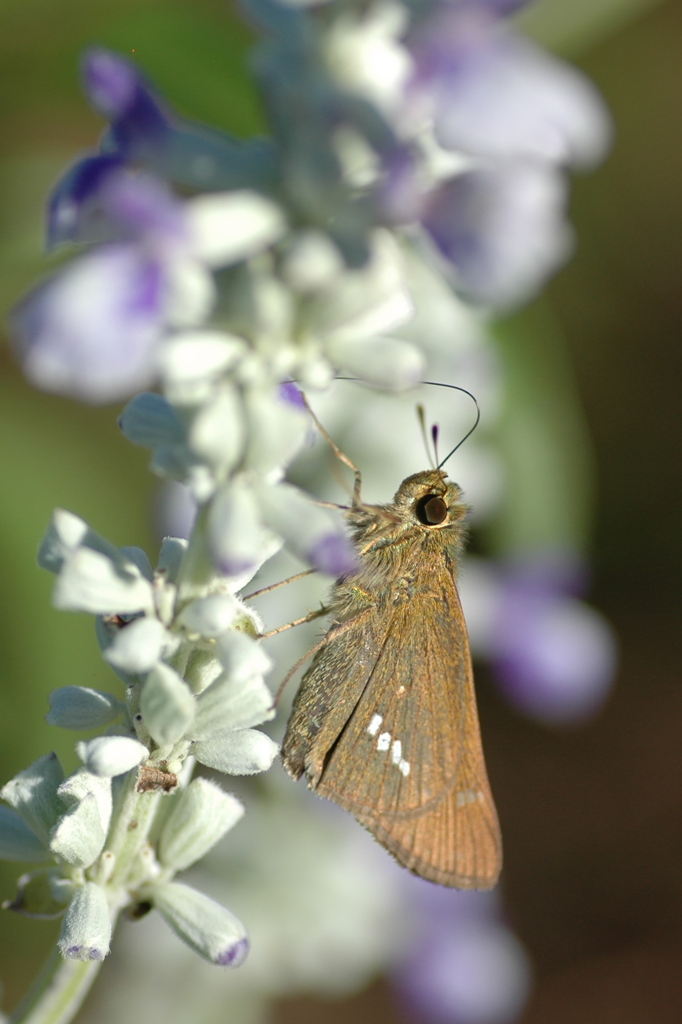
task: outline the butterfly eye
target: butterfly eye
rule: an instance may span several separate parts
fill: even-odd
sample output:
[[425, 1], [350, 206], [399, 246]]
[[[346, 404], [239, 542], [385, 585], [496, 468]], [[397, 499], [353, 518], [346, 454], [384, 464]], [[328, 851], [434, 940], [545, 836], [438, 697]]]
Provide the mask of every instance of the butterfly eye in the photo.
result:
[[448, 509], [446, 502], [440, 496], [431, 494], [423, 497], [416, 503], [415, 512], [418, 519], [423, 525], [438, 525], [444, 522], [447, 517]]

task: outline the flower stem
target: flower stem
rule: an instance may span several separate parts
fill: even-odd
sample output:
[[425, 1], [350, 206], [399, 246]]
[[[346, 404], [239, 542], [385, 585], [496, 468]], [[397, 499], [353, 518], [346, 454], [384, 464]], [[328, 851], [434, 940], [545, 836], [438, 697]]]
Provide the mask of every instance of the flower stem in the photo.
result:
[[28, 993], [8, 1019], [8, 1024], [67, 1024], [72, 1021], [81, 1006], [95, 979], [103, 961], [92, 961], [64, 960], [55, 947], [50, 954], [41, 972]]
[[137, 773], [134, 771], [129, 773], [115, 813], [107, 846], [107, 851], [114, 854], [115, 860], [113, 871], [107, 886], [111, 892], [124, 887], [129, 881], [139, 855], [148, 839], [150, 829], [159, 804], [160, 794], [152, 792], [137, 793]]

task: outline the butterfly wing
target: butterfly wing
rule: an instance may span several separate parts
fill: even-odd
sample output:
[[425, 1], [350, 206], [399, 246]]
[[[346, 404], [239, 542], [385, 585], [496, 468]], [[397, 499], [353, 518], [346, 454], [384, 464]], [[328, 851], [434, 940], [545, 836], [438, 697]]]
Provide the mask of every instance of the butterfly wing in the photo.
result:
[[281, 756], [285, 768], [295, 780], [305, 772], [312, 789], [316, 787], [324, 770], [328, 752], [334, 745], [361, 697], [375, 668], [377, 650], [383, 642], [386, 630], [376, 612], [376, 607], [371, 606], [346, 621], [332, 626], [308, 670], [304, 675], [295, 698], [282, 745]]
[[[320, 651], [320, 673], [331, 687], [344, 679], [343, 706], [335, 705], [331, 689], [321, 704], [313, 733], [308, 736], [305, 766], [312, 789], [350, 811], [402, 865], [420, 876], [440, 884], [459, 888], [492, 889], [501, 869], [501, 835], [483, 758], [466, 627], [453, 575], [445, 571], [422, 592], [395, 603], [389, 626], [378, 633], [378, 618], [366, 612], [362, 644], [348, 630]], [[330, 658], [339, 671], [330, 672]], [[307, 676], [317, 675], [315, 663]]]

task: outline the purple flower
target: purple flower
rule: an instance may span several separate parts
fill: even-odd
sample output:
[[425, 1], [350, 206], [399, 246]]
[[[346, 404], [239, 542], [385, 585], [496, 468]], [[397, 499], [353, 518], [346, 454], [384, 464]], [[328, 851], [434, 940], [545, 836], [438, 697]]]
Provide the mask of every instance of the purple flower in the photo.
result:
[[415, 1020], [429, 1024], [510, 1024], [517, 1019], [525, 1003], [529, 991], [530, 971], [525, 952], [513, 934], [499, 919], [496, 898], [490, 893], [460, 892], [438, 888], [415, 881], [409, 886], [413, 891], [416, 930], [412, 944], [394, 972], [393, 981], [400, 998]]
[[338, 577], [353, 572], [357, 567], [357, 555], [345, 535], [335, 532], [329, 532], [313, 543], [306, 553], [311, 565], [323, 573]]
[[591, 165], [603, 157], [610, 141], [610, 121], [600, 96], [578, 71], [546, 54], [508, 28], [497, 16], [499, 5], [437, 3], [411, 39], [416, 71], [407, 95], [413, 102], [431, 109], [437, 138], [443, 147], [473, 156], [497, 159], [537, 159], [563, 165]]
[[70, 211], [53, 233], [60, 238], [95, 240], [101, 234], [118, 241], [91, 251], [26, 298], [13, 317], [18, 351], [27, 373], [39, 387], [88, 401], [105, 402], [123, 398], [155, 381], [159, 342], [170, 329], [197, 325], [209, 314], [216, 290], [210, 269], [244, 259], [275, 241], [285, 229], [279, 208], [254, 192], [239, 192], [197, 197], [181, 203], [163, 182], [145, 173], [132, 175], [116, 166], [91, 178], [88, 188], [73, 192], [70, 198], [64, 190], [53, 210]]
[[566, 189], [563, 177], [550, 166], [538, 162], [516, 161], [465, 172], [449, 181], [431, 195], [423, 217], [423, 224], [441, 253], [454, 267], [457, 287], [472, 301], [483, 304], [504, 307], [529, 297], [542, 283], [549, 272], [557, 268], [569, 254], [571, 240], [570, 230], [564, 219]]
[[76, 174], [71, 199], [64, 190], [53, 208], [55, 219], [50, 234], [62, 242], [65, 238], [94, 240], [101, 234], [117, 240], [97, 248], [74, 262], [30, 294], [15, 311], [13, 322], [17, 350], [27, 376], [40, 388], [94, 403], [113, 402], [153, 383], [157, 372], [157, 345], [170, 318], [192, 320], [208, 309], [210, 284], [202, 281], [204, 294], [191, 296], [184, 277], [191, 243], [183, 207], [160, 182], [146, 176], [131, 177], [114, 164], [104, 168], [100, 164], [85, 186]]
[[162, 268], [158, 261], [128, 244], [110, 244], [71, 264], [63, 273], [39, 286], [15, 311], [13, 321], [16, 345], [25, 373], [35, 385], [49, 391], [96, 403], [115, 401], [153, 382], [156, 375], [156, 347], [160, 333], [160, 311], [163, 307], [165, 286]]
[[183, 119], [174, 114], [157, 95], [137, 68], [119, 55], [102, 49], [92, 49], [85, 53], [82, 66], [85, 89], [92, 104], [110, 123], [110, 129], [102, 143], [103, 154], [115, 154], [126, 162], [152, 170], [174, 182], [194, 188], [212, 190], [267, 187], [275, 180], [275, 149], [268, 140], [256, 139], [245, 142], [238, 141], [221, 132]]
[[103, 185], [110, 176], [124, 168], [123, 158], [117, 154], [105, 154], [82, 159], [68, 171], [55, 188], [49, 200], [47, 223], [47, 248], [51, 249], [62, 243], [71, 241], [75, 242], [112, 240], [112, 225], [102, 209], [101, 198]]
[[282, 400], [299, 409], [307, 412], [307, 407], [302, 393], [298, 386], [292, 381], [283, 381], [279, 387], [279, 396]]
[[50, 202], [48, 218], [48, 242], [50, 246], [65, 242], [96, 242], [126, 239], [160, 243], [166, 247], [173, 240], [186, 245], [188, 241], [188, 231], [182, 206], [162, 181], [147, 174], [130, 174], [117, 156], [102, 156], [84, 160], [70, 171], [55, 190]]
[[83, 58], [83, 79], [91, 104], [112, 123], [98, 155], [87, 155], [66, 172], [53, 191], [48, 210], [48, 243], [50, 247], [65, 241], [98, 241], [120, 237], [120, 226], [113, 221], [102, 204], [104, 185], [113, 172], [127, 167], [136, 173], [143, 168], [181, 185], [206, 190], [266, 187], [275, 180], [274, 149], [268, 141], [257, 139], [243, 144], [218, 131], [186, 121], [173, 114], [156, 95], [142, 74], [124, 58], [105, 50], [92, 49]]
[[574, 597], [578, 575], [578, 566], [545, 556], [513, 567], [505, 575], [498, 597], [497, 611], [491, 637], [491, 656], [501, 687], [510, 700], [525, 712], [545, 722], [560, 724], [583, 720], [596, 713], [606, 698], [612, 684], [616, 660], [615, 642], [609, 626], [600, 614]]
[[82, 67], [84, 85], [92, 105], [106, 118], [111, 121], [111, 136], [116, 148], [130, 156], [137, 155], [149, 148], [161, 146], [170, 127], [168, 115], [143, 78], [133, 66], [115, 54], [104, 50], [94, 49], [85, 54]]

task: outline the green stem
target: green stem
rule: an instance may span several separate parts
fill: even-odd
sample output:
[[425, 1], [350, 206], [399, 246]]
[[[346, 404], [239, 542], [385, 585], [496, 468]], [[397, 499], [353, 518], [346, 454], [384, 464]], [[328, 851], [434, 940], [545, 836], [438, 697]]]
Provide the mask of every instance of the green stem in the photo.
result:
[[106, 888], [111, 892], [124, 888], [135, 869], [137, 859], [148, 837], [161, 797], [159, 793], [149, 792], [137, 793], [137, 772], [132, 770], [129, 774], [115, 812], [107, 851], [115, 855], [115, 861], [113, 871]]
[[50, 954], [41, 972], [28, 993], [9, 1018], [8, 1024], [67, 1024], [72, 1021], [81, 1006], [95, 979], [103, 961], [90, 961], [64, 960], [56, 948]]

